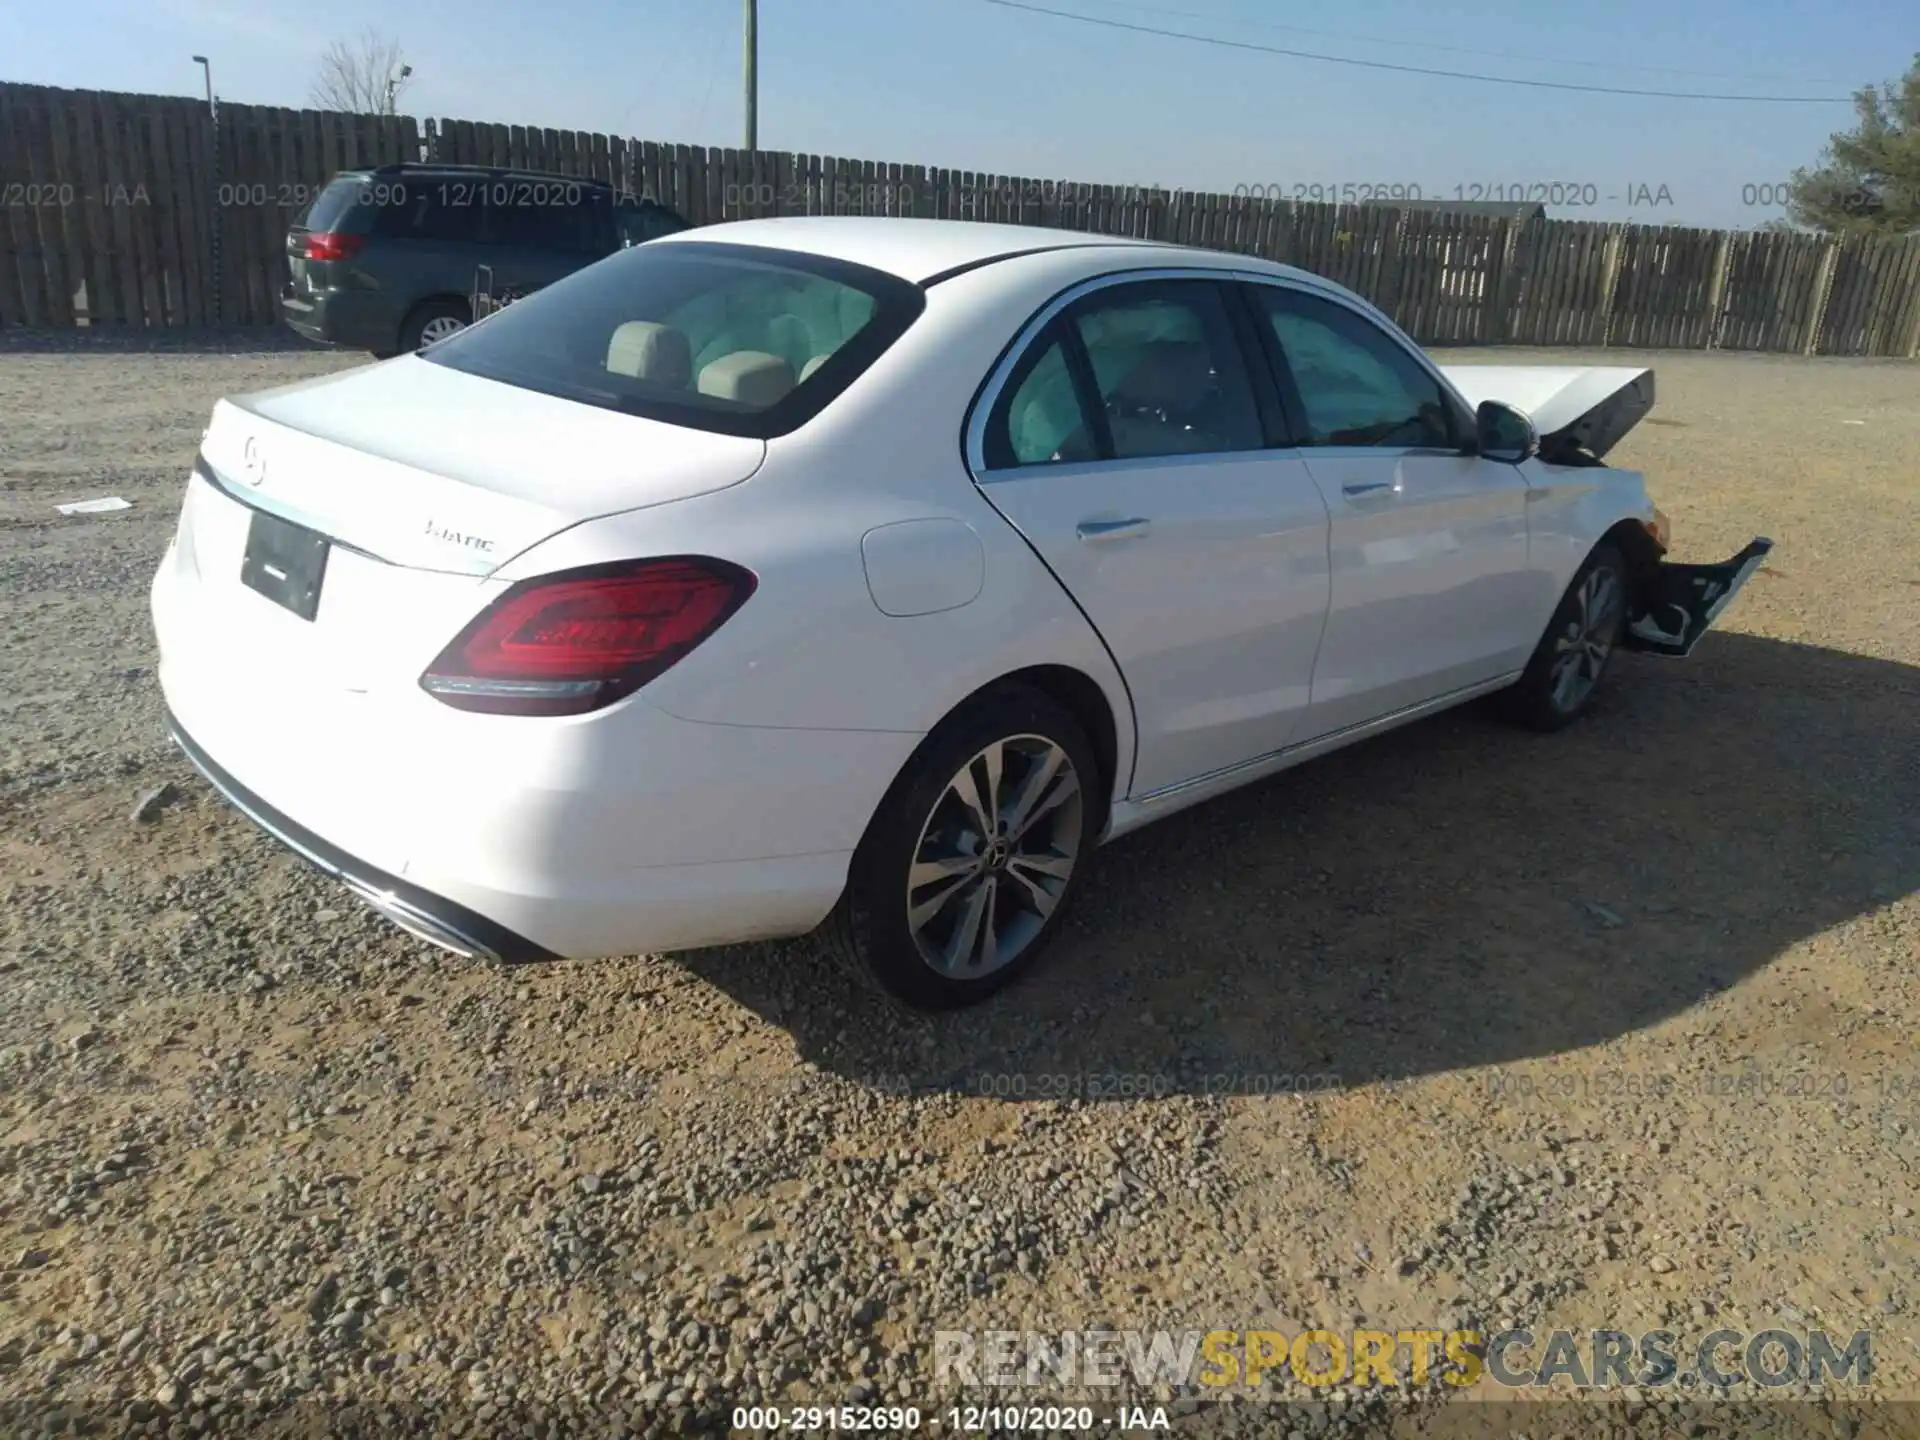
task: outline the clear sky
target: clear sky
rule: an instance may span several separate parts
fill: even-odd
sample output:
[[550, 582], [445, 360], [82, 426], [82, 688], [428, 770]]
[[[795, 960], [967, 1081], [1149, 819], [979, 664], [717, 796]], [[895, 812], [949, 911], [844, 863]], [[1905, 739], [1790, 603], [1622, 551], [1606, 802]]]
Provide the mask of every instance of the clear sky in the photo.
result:
[[[1192, 188], [1405, 185], [1452, 197], [1456, 188], [1556, 184], [1581, 204], [1549, 205], [1553, 216], [1719, 226], [1756, 225], [1779, 213], [1763, 189], [1816, 160], [1829, 133], [1852, 123], [1845, 97], [1858, 85], [1895, 79], [1920, 49], [1920, 0], [1353, 0], [1315, 6], [1296, 0], [1031, 0], [1042, 7], [1135, 25], [1388, 64], [1629, 89], [1840, 98], [1835, 104], [1724, 103], [1545, 90], [1370, 69], [1107, 28], [976, 0], [760, 0], [761, 147], [1073, 180]], [[0, 0], [0, 80], [197, 96], [203, 83], [192, 53], [211, 56], [216, 92], [231, 101], [304, 106], [320, 52], [372, 25], [399, 41], [416, 74], [400, 108], [414, 114], [622, 133], [660, 141], [739, 145], [741, 130], [740, 0], [326, 0]]]

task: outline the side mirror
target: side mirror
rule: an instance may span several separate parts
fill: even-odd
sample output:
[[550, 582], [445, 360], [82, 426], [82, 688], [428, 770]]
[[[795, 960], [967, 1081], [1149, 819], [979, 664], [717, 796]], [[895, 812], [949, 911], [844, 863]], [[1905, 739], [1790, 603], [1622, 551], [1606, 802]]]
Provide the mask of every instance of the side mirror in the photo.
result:
[[1539, 436], [1530, 418], [1522, 412], [1498, 401], [1482, 401], [1476, 411], [1476, 442], [1479, 455], [1489, 459], [1518, 464], [1538, 454], [1540, 446]]

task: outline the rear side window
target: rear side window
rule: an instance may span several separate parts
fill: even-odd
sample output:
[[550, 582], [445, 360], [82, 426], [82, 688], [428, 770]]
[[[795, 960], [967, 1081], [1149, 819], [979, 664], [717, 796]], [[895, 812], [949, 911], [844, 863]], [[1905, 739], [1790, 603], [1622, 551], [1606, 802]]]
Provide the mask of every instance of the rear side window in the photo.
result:
[[987, 426], [986, 463], [990, 470], [1053, 463], [1089, 462], [1100, 458], [1099, 447], [1081, 402], [1061, 325], [1057, 322], [1035, 342], [1003, 388]]
[[983, 438], [984, 464], [990, 470], [1044, 464], [1230, 453], [1264, 448], [1265, 440], [1253, 384], [1219, 284], [1205, 279], [1133, 282], [1101, 287], [1071, 305], [1039, 334], [1010, 375], [988, 418]]
[[489, 243], [580, 253], [605, 253], [613, 247], [609, 195], [596, 189], [558, 183], [503, 182], [491, 188], [481, 238]]
[[638, 244], [689, 228], [689, 223], [670, 208], [649, 202], [643, 202], [636, 205], [621, 205], [615, 213], [621, 243], [628, 245]]
[[424, 353], [422, 359], [509, 384], [689, 426], [764, 438], [786, 432], [812, 416], [883, 353], [924, 309], [924, 293], [911, 282], [864, 267], [797, 252], [724, 244], [679, 242], [629, 248], [532, 294]]
[[475, 207], [447, 203], [443, 188], [428, 180], [416, 179], [409, 181], [377, 181], [368, 185], [361, 203], [375, 206], [372, 233], [383, 238], [451, 242], [471, 242], [479, 239], [480, 213]]
[[1117, 285], [1096, 291], [1069, 311], [1087, 355], [1099, 404], [1105, 412], [1114, 459], [1210, 454], [1262, 449], [1264, 440], [1250, 380], [1218, 285], [1205, 281], [1167, 281]]

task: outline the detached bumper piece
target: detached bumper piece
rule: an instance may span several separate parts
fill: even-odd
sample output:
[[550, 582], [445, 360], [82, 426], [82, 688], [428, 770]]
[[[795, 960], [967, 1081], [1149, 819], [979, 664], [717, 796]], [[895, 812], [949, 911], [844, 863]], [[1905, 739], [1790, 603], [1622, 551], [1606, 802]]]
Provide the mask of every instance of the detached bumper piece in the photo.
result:
[[187, 734], [170, 711], [166, 716], [167, 732], [203, 776], [232, 804], [265, 831], [409, 933], [464, 958], [519, 963], [556, 959], [551, 952], [470, 910], [359, 861], [270, 806], [228, 774]]
[[1673, 657], [1687, 656], [1774, 547], [1770, 539], [1756, 538], [1736, 556], [1716, 564], [1685, 564], [1661, 561], [1642, 590], [1622, 641], [1624, 648]]

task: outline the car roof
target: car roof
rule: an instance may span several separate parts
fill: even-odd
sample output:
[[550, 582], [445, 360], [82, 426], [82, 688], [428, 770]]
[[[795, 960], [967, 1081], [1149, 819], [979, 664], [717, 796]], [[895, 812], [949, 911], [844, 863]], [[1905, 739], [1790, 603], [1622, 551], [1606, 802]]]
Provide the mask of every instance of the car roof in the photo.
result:
[[595, 178], [521, 167], [470, 165], [441, 162], [399, 162], [375, 166], [354, 167], [337, 173], [345, 175], [364, 175], [520, 179], [559, 181], [584, 188], [612, 190], [610, 182]]
[[1251, 256], [1227, 254], [1169, 243], [1065, 229], [968, 221], [895, 217], [795, 216], [712, 224], [661, 237], [652, 244], [713, 242], [758, 246], [817, 254], [882, 271], [924, 285], [959, 271], [1038, 252], [1077, 249], [1132, 252], [1138, 262], [1231, 267], [1306, 278], [1305, 273]]

